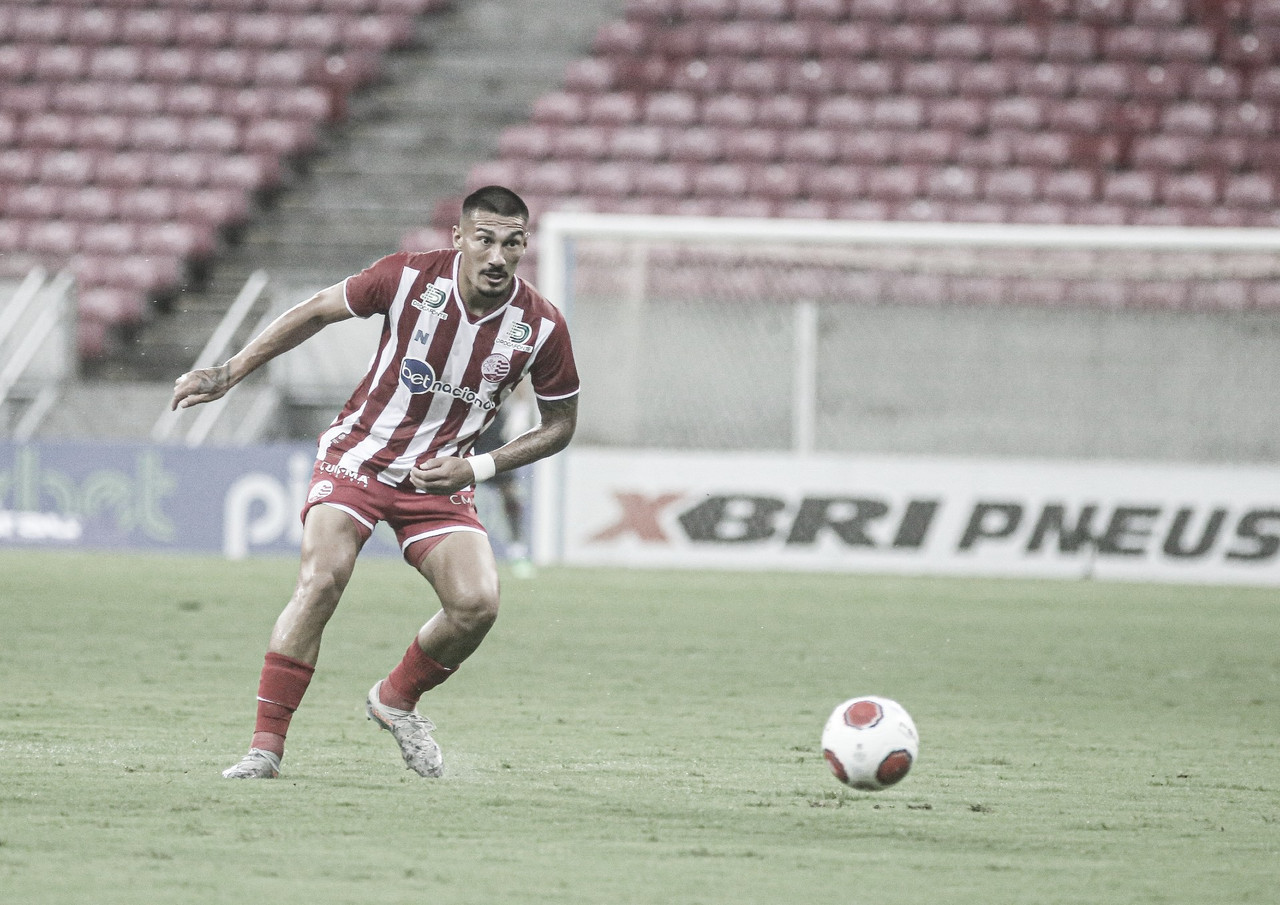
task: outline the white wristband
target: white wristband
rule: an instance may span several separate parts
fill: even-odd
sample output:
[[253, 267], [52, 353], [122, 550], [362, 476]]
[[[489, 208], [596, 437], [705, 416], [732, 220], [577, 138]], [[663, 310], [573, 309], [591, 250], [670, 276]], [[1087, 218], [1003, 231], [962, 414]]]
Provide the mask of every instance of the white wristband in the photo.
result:
[[472, 469], [475, 483], [479, 484], [492, 478], [496, 473], [496, 464], [491, 454], [486, 453], [473, 456], [468, 459]]

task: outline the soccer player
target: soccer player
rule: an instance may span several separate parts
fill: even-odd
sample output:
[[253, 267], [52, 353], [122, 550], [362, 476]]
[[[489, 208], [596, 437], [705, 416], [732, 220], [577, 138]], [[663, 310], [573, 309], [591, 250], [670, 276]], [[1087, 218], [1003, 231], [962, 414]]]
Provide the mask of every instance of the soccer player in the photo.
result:
[[[578, 377], [563, 314], [514, 273], [527, 247], [529, 214], [525, 203], [510, 189], [487, 185], [464, 199], [451, 250], [393, 254], [286, 311], [222, 366], [185, 373], [175, 381], [174, 410], [217, 399], [259, 367], [331, 324], [355, 316], [385, 318], [381, 338], [368, 373], [319, 441], [317, 459], [302, 516], [301, 562], [295, 591], [275, 623], [260, 676], [256, 723], [248, 754], [222, 774], [230, 779], [278, 777], [288, 727], [315, 670], [324, 628], [335, 611], [361, 548], [379, 521], [386, 521], [398, 538], [404, 558], [426, 578], [439, 598], [440, 608], [417, 633], [400, 662], [368, 692], [367, 716], [394, 736], [407, 767], [424, 776], [441, 776], [444, 762], [430, 721], [416, 711], [420, 696], [449, 678], [477, 648], [498, 615], [499, 585], [494, 556], [474, 503], [474, 485], [557, 452], [568, 444], [576, 428]], [[489, 453], [467, 455], [504, 401], [524, 377], [530, 378], [541, 420], [537, 426]]]

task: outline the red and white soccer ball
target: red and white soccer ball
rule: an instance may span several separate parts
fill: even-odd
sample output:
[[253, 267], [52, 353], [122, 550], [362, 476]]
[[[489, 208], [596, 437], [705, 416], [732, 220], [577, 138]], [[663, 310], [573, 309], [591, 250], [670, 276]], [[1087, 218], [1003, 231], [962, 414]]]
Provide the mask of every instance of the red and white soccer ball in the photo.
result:
[[823, 754], [834, 775], [842, 782], [856, 789], [877, 790], [896, 784], [908, 774], [918, 755], [919, 743], [917, 731], [912, 718], [900, 704], [885, 697], [863, 696], [846, 700], [835, 708], [825, 725], [822, 735]]

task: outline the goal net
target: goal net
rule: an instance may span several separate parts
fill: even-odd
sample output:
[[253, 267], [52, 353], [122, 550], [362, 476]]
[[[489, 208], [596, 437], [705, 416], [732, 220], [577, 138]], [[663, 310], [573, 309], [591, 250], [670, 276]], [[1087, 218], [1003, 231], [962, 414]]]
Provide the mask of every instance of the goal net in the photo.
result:
[[569, 450], [535, 468], [535, 551], [540, 561], [621, 565], [874, 570], [1280, 582], [1280, 341], [1280, 230], [874, 223], [670, 218], [554, 213], [542, 218], [535, 236], [539, 289], [567, 309], [582, 381], [578, 432]]
[[538, 288], [569, 310], [584, 388], [578, 443], [604, 447], [1162, 459], [1202, 461], [1273, 461], [1280, 456], [1280, 408], [1273, 406], [1280, 382], [1280, 230], [879, 223], [714, 219], [551, 213], [537, 228]]

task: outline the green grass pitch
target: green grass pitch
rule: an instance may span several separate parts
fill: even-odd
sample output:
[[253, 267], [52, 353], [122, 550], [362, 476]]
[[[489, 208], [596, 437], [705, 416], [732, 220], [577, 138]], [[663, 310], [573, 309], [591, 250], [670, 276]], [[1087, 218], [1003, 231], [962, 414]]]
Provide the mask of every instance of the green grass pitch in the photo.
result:
[[[481, 651], [421, 706], [438, 724], [448, 775], [429, 781], [405, 771], [390, 737], [363, 718], [365, 691], [393, 665], [434, 604], [426, 585], [401, 562], [364, 560], [327, 635], [317, 676], [295, 721], [279, 781], [227, 782], [218, 773], [241, 755], [250, 734], [259, 665], [271, 623], [293, 587], [292, 560], [0, 553], [0, 900], [27, 905], [191, 903], [663, 903], [1273, 903], [1280, 888], [1280, 600], [1272, 590], [1085, 583], [551, 569], [531, 581], [505, 580], [503, 615]], [[877, 794], [847, 791], [832, 778], [817, 747], [822, 723], [837, 702], [862, 692], [899, 699], [921, 729], [921, 758], [903, 784]]]

